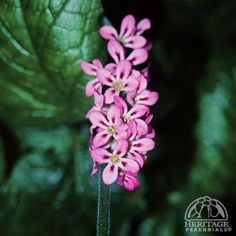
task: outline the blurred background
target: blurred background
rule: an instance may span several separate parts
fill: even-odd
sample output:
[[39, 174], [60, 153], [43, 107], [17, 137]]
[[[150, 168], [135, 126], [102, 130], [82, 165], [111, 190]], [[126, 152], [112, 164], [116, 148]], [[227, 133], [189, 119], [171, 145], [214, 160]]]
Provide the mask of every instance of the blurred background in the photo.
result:
[[84, 120], [84, 115], [91, 105], [91, 100], [84, 97], [84, 86], [90, 78], [80, 72], [79, 64], [82, 59], [91, 60], [96, 57], [106, 62], [105, 42], [99, 38], [97, 31], [104, 20], [119, 28], [122, 18], [127, 14], [133, 14], [137, 20], [147, 17], [152, 21], [152, 29], [145, 35], [154, 44], [150, 57], [150, 70], [151, 77], [150, 88], [159, 92], [160, 96], [158, 104], [153, 108], [157, 147], [150, 154], [140, 176], [141, 186], [131, 194], [116, 185], [112, 186], [112, 235], [164, 236], [217, 235], [216, 233], [186, 233], [184, 226], [184, 214], [187, 207], [191, 202], [199, 197], [208, 195], [221, 201], [228, 211], [229, 223], [233, 230], [236, 211], [236, 185], [235, 181], [236, 153], [236, 0], [114, 0], [54, 0], [50, 1], [32, 0], [0, 0], [0, 201], [0, 236], [54, 236], [95, 235], [96, 209], [96, 192], [97, 178], [90, 178], [90, 172], [92, 165], [88, 152], [88, 122]]

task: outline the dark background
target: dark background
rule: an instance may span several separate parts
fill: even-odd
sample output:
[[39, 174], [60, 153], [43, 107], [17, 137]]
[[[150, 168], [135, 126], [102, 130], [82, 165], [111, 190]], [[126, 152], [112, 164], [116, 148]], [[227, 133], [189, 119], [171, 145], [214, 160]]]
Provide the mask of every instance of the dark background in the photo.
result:
[[[230, 226], [234, 229], [236, 206], [235, 166], [236, 128], [236, 56], [235, 43], [236, 37], [236, 2], [228, 0], [158, 0], [154, 1], [144, 0], [103, 0], [104, 16], [118, 29], [122, 18], [127, 14], [132, 14], [139, 20], [148, 16], [152, 23], [152, 29], [144, 34], [153, 44], [150, 59], [150, 73], [151, 77], [150, 88], [159, 92], [160, 98], [153, 111], [155, 117], [153, 124], [157, 134], [156, 139], [157, 147], [149, 156], [142, 172], [140, 187], [131, 194], [115, 186], [112, 189], [112, 235], [166, 236], [179, 235], [203, 235], [199, 233], [186, 233], [184, 227], [184, 213], [189, 203], [201, 196], [208, 196], [220, 200], [228, 211]], [[0, 122], [0, 133], [4, 154], [0, 160], [3, 166], [0, 170], [2, 180], [0, 210], [0, 235], [6, 236], [31, 235], [94, 235], [96, 211], [96, 180], [88, 180], [91, 163], [87, 154], [88, 124], [83, 122], [44, 129], [40, 127], [23, 127], [16, 131], [5, 120]], [[19, 136], [19, 133], [24, 134], [24, 143]], [[204, 235], [218, 235], [215, 233], [204, 233]], [[83, 163], [80, 162], [80, 156], [84, 157]]]

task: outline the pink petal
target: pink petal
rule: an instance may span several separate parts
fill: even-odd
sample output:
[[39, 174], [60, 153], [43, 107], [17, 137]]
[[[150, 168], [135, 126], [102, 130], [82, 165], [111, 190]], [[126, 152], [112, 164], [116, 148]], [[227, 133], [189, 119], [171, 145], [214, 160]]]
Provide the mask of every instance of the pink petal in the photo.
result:
[[145, 46], [146, 44], [146, 39], [142, 36], [131, 36], [127, 38], [124, 43], [125, 47], [135, 49], [141, 48]]
[[96, 76], [97, 72], [97, 68], [96, 66], [85, 61], [81, 61], [80, 64], [80, 66], [84, 73], [88, 74], [89, 75]]
[[115, 182], [118, 176], [118, 166], [111, 163], [109, 163], [105, 168], [102, 175], [103, 181], [105, 184], [109, 185]]
[[153, 118], [153, 115], [151, 114], [148, 116], [147, 117], [145, 121], [148, 125], [152, 120]]
[[129, 119], [135, 119], [140, 117], [146, 114], [147, 112], [148, 114], [149, 108], [147, 106], [141, 105], [135, 105], [135, 106], [131, 108], [132, 109], [128, 112], [127, 116], [128, 114]]
[[148, 57], [148, 53], [147, 50], [143, 49], [136, 49], [128, 56], [127, 60], [128, 60], [132, 63], [130, 64], [137, 65], [141, 64], [146, 61]]
[[130, 120], [128, 123], [128, 131], [127, 129], [129, 140], [134, 140], [135, 136], [136, 138], [137, 132], [137, 125], [135, 121], [134, 120]]
[[117, 37], [117, 32], [115, 28], [111, 26], [104, 26], [100, 28], [99, 31], [100, 34], [104, 39], [109, 40], [116, 39]]
[[134, 173], [138, 172], [140, 168], [139, 167], [138, 163], [135, 161], [131, 159], [125, 158], [121, 158], [121, 160], [119, 164], [118, 164], [121, 169], [128, 172]]
[[119, 127], [116, 131], [116, 133], [112, 136], [117, 140], [122, 139], [127, 137], [127, 132], [124, 130], [120, 130]]
[[128, 154], [128, 158], [131, 159], [135, 160], [139, 165], [141, 169], [142, 168], [144, 164], [144, 159], [142, 155], [136, 152], [129, 152]]
[[155, 130], [150, 126], [148, 127], [148, 131], [147, 135], [144, 136], [147, 138], [151, 138], [152, 140], [155, 136]]
[[95, 79], [90, 81], [86, 84], [86, 90], [85, 92], [86, 96], [92, 96], [94, 94], [94, 90], [99, 89], [100, 86], [101, 88], [101, 83], [97, 80], [99, 79]]
[[105, 97], [105, 102], [106, 104], [110, 104], [114, 102], [114, 97], [119, 95], [119, 91], [116, 91], [113, 87], [108, 89], [107, 89], [104, 95]]
[[93, 110], [95, 111], [91, 111], [89, 115], [89, 118], [92, 124], [103, 129], [106, 129], [109, 124], [105, 117], [104, 116], [101, 112], [97, 111]]
[[98, 148], [96, 149], [90, 150], [90, 154], [93, 160], [98, 163], [100, 164], [104, 163], [108, 163], [111, 156], [111, 153], [110, 153], [106, 150], [102, 148]]
[[104, 95], [100, 94], [96, 91], [94, 91], [94, 101], [96, 106], [101, 109], [103, 107], [105, 98]]
[[91, 62], [98, 68], [96, 69], [102, 69], [103, 67], [103, 66], [99, 59], [95, 59]]
[[135, 121], [137, 125], [137, 132], [139, 136], [140, 136], [144, 135], [148, 133], [148, 126], [146, 122], [141, 119], [135, 119]]
[[127, 151], [129, 144], [127, 140], [125, 139], [120, 139], [116, 141], [113, 152], [115, 155], [119, 155], [121, 157], [125, 155]]
[[132, 34], [133, 32], [134, 34], [135, 28], [135, 20], [134, 16], [130, 15], [127, 15], [127, 16], [123, 18], [121, 25], [120, 34], [121, 37], [124, 38]]
[[150, 106], [155, 104], [157, 102], [158, 98], [158, 93], [156, 92], [152, 92], [148, 90], [145, 90], [140, 93], [140, 94], [136, 96], [137, 103], [140, 104], [146, 105]]
[[125, 58], [124, 49], [117, 41], [113, 40], [112, 40], [108, 42], [108, 44], [107, 48], [110, 55], [115, 61], [117, 63]]
[[139, 82], [139, 86], [137, 92], [138, 93], [142, 92], [143, 90], [147, 88], [147, 80], [144, 76], [144, 75], [141, 74], [136, 80]]
[[142, 20], [138, 23], [137, 27], [137, 31], [136, 34], [141, 34], [145, 31], [151, 28], [151, 23], [149, 19], [146, 18]]
[[106, 130], [99, 132], [95, 135], [93, 139], [93, 143], [94, 147], [98, 148], [99, 147], [103, 146], [103, 145], [107, 144], [111, 136], [111, 134], [108, 134]]
[[128, 110], [127, 104], [126, 103], [121, 97], [117, 96], [116, 97], [115, 95], [114, 100], [115, 105], [119, 107], [120, 109], [122, 114], [125, 115], [127, 114]]
[[94, 161], [91, 173], [91, 176], [95, 175], [97, 173], [98, 169], [98, 164], [99, 163], [95, 162]]
[[122, 61], [121, 61], [117, 64], [116, 71], [116, 78], [119, 80], [125, 80], [129, 75], [131, 71], [131, 65], [129, 61], [125, 60]]
[[142, 152], [146, 152], [152, 150], [155, 146], [155, 144], [153, 140], [149, 138], [143, 138], [136, 141], [133, 141], [132, 144], [132, 151]]
[[116, 106], [114, 105], [110, 107], [107, 113], [108, 120], [110, 124], [115, 124], [118, 119], [120, 119], [121, 114], [120, 109]]
[[124, 88], [123, 90], [127, 92], [131, 92], [136, 90], [139, 84], [138, 81], [132, 78], [128, 78], [130, 79], [125, 80], [124, 84]]
[[131, 92], [127, 94], [126, 98], [127, 102], [131, 105], [134, 105], [135, 101], [134, 100], [136, 93], [137, 92]]
[[114, 75], [116, 70], [116, 64], [114, 63], [110, 63], [106, 65], [105, 68], [107, 70], [112, 74]]
[[112, 86], [112, 85], [115, 80], [115, 78], [113, 76], [108, 70], [104, 69], [99, 69], [97, 73], [97, 77], [99, 81], [103, 84], [108, 86]]

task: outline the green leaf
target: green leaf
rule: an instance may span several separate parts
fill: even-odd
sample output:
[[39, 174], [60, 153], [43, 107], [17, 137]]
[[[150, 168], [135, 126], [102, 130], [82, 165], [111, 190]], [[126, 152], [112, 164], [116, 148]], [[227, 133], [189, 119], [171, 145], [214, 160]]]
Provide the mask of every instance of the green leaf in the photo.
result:
[[98, 35], [99, 19], [102, 9], [100, 0], [30, 0], [1, 0], [0, 4], [0, 99], [0, 115], [6, 119], [10, 118], [21, 122], [32, 123], [37, 123], [45, 120], [51, 123], [62, 122], [60, 121], [73, 122], [82, 120], [91, 103], [91, 99], [86, 98], [84, 94], [85, 84], [90, 78], [85, 76], [80, 69], [80, 63], [81, 59], [90, 60], [97, 57], [101, 58], [102, 42]]

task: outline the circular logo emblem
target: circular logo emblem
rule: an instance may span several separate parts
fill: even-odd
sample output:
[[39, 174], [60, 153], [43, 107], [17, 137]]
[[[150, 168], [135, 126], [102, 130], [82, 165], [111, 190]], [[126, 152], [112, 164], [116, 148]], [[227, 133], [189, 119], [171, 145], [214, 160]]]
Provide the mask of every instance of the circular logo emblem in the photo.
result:
[[198, 221], [198, 220], [202, 221], [204, 220], [209, 221], [214, 220], [214, 221], [218, 220], [222, 221], [223, 220], [228, 220], [228, 216], [227, 211], [225, 207], [219, 200], [210, 198], [209, 196], [205, 196], [199, 198], [195, 200], [190, 204], [186, 210], [185, 215], [185, 220], [189, 220], [194, 221], [192, 220]]

